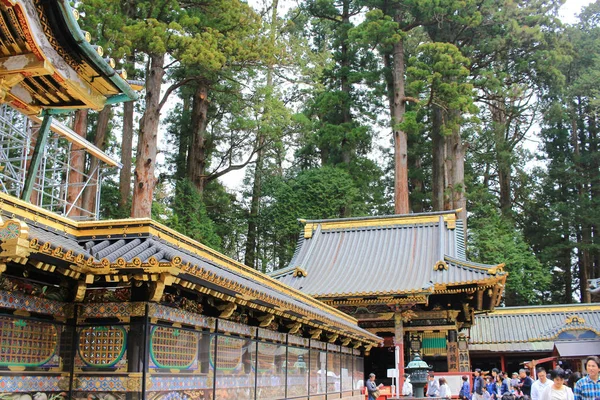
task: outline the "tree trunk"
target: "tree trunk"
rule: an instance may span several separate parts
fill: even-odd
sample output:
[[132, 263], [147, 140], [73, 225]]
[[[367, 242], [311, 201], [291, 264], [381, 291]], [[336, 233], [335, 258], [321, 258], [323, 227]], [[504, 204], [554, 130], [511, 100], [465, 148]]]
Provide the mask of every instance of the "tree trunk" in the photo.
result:
[[[586, 303], [591, 302], [591, 295], [588, 290], [588, 285], [589, 273], [591, 269], [591, 258], [590, 249], [592, 240], [591, 229], [587, 216], [577, 212], [581, 233], [578, 236], [578, 245], [580, 296], [581, 302]], [[572, 129], [571, 136], [574, 154], [574, 162], [578, 177], [577, 178], [576, 186], [578, 193], [580, 205], [587, 204], [588, 200], [584, 182], [585, 168], [582, 162], [581, 153], [581, 148], [584, 144], [579, 142], [578, 131], [577, 116], [574, 112], [572, 116]], [[583, 114], [579, 116], [583, 119]], [[585, 138], [581, 137], [582, 142]]]
[[[455, 210], [459, 209], [458, 217], [464, 221], [466, 233], [467, 212], [466, 207], [466, 192], [464, 174], [465, 155], [466, 147], [462, 141], [460, 133], [460, 127], [456, 126], [453, 130], [452, 134], [446, 141], [446, 158], [450, 166], [448, 176], [449, 181], [448, 186], [450, 190], [450, 201], [451, 205], [450, 209]], [[455, 110], [451, 110], [453, 120], [459, 119], [459, 112]], [[466, 244], [466, 234], [465, 236], [465, 246]]]
[[444, 210], [445, 198], [445, 153], [446, 149], [445, 142], [445, 138], [442, 133], [443, 121], [443, 111], [439, 106], [434, 104], [432, 107], [432, 149], [432, 205], [434, 211], [440, 211]]
[[[82, 200], [81, 193], [83, 189], [84, 179], [83, 173], [85, 168], [85, 153], [84, 148], [73, 143], [71, 146], [70, 157], [70, 165], [67, 196], [67, 216], [73, 218], [79, 217], [83, 214], [81, 212]], [[73, 127], [73, 131], [83, 138], [86, 138], [88, 119], [88, 109], [83, 109], [75, 112]]]
[[[255, 167], [249, 218], [248, 219], [248, 229], [244, 261], [246, 265], [254, 268], [258, 268], [256, 261], [257, 244], [258, 234], [258, 222], [260, 199], [262, 191], [263, 156], [263, 151], [262, 149], [257, 152], [257, 158]], [[260, 146], [264, 145], [264, 136], [260, 134], [258, 140]]]
[[[415, 177], [410, 180], [411, 182], [412, 192], [422, 194], [424, 190], [424, 185], [423, 180]], [[414, 201], [414, 197], [413, 199], [411, 208], [414, 213], [419, 213], [424, 211], [424, 203], [421, 196], [419, 196], [419, 201]], [[422, 166], [422, 158], [417, 155], [414, 160], [413, 165], [415, 171], [421, 170]]]
[[[407, 134], [401, 130], [400, 125], [403, 121], [405, 112], [405, 75], [403, 39], [401, 39], [394, 44], [393, 55], [393, 68], [392, 72], [393, 82], [393, 98], [390, 99], [391, 107], [391, 120], [394, 137], [394, 161], [395, 183], [394, 212], [397, 214], [409, 214], [408, 172], [408, 159]], [[397, 14], [396, 21], [401, 23], [401, 16]]]
[[208, 139], [206, 136], [206, 130], [208, 122], [208, 110], [209, 102], [207, 96], [208, 92], [208, 88], [203, 82], [199, 82], [194, 94], [192, 107], [191, 124], [191, 143], [188, 158], [188, 176], [198, 191], [202, 194], [206, 185], [207, 181], [206, 171], [208, 154]]
[[508, 146], [506, 138], [507, 120], [506, 109], [503, 98], [495, 101], [491, 109], [494, 133], [494, 143], [500, 194], [500, 206], [501, 212], [504, 217], [512, 217], [511, 184], [511, 173], [512, 163], [511, 159], [512, 153]]
[[123, 133], [121, 145], [121, 157], [122, 169], [120, 170], [119, 183], [119, 189], [120, 195], [119, 206], [121, 210], [126, 210], [129, 205], [129, 199], [131, 191], [132, 162], [133, 140], [133, 132], [134, 106], [133, 102], [126, 102], [123, 106]]
[[[596, 113], [592, 112], [589, 118], [589, 154], [594, 155], [590, 162], [588, 175], [589, 181], [591, 199], [593, 208], [597, 210], [600, 199], [600, 159], [598, 156], [598, 125]], [[593, 239], [592, 240], [593, 249], [592, 254], [592, 269], [590, 270], [591, 278], [596, 278], [600, 277], [600, 236], [599, 228], [597, 224], [592, 224], [591, 226]]]
[[[344, 34], [341, 41], [341, 59], [340, 82], [341, 90], [344, 95], [343, 111], [342, 120], [347, 130], [352, 126], [352, 117], [350, 109], [351, 89], [351, 85], [349, 80], [349, 76], [351, 69], [348, 42], [348, 31], [350, 24], [350, 16], [349, 12], [350, 4], [350, 0], [344, 0], [342, 7], [342, 24], [340, 28], [343, 30]], [[341, 145], [342, 153], [342, 162], [347, 165], [350, 164], [353, 154], [353, 144], [345, 135]]]
[[176, 162], [176, 167], [175, 178], [178, 180], [186, 178], [187, 174], [187, 168], [188, 162], [187, 158], [190, 147], [190, 132], [191, 124], [186, 116], [189, 115], [192, 101], [189, 95], [183, 95], [182, 113], [180, 121], [181, 126], [179, 134], [178, 152]]
[[[572, 268], [571, 245], [569, 237], [570, 235], [569, 231], [568, 226], [563, 226], [563, 233], [562, 237], [563, 247], [562, 253], [559, 257], [559, 263], [562, 264], [564, 273], [564, 291], [565, 295], [564, 302], [568, 304], [573, 303], [573, 277]], [[565, 219], [564, 225], [567, 224]]]
[[[98, 189], [98, 185], [100, 185], [99, 172], [95, 172], [99, 167], [99, 161], [96, 157], [92, 157], [90, 161], [89, 174], [95, 174], [98, 179], [95, 183], [95, 185], [89, 185], [84, 189], [82, 202], [84, 210], [96, 211], [96, 204]], [[98, 114], [95, 137], [94, 138], [94, 144], [102, 150], [106, 150], [106, 141], [108, 126], [111, 116], [112, 106], [108, 105]], [[94, 183], [93, 179], [90, 183]]]
[[160, 93], [164, 71], [165, 54], [152, 54], [150, 58], [146, 82], [146, 92], [145, 101], [146, 109], [140, 122], [140, 128], [136, 156], [136, 167], [134, 173], [134, 183], [131, 216], [133, 218], [151, 218], [153, 195], [157, 180], [154, 174], [155, 168], [157, 149], [157, 136], [160, 117], [159, 103], [160, 101]]
[[[262, 181], [264, 157], [264, 147], [266, 139], [263, 131], [259, 128], [258, 132], [257, 143], [258, 149], [255, 167], [249, 218], [248, 219], [248, 229], [244, 260], [246, 265], [257, 269], [256, 255], [258, 250], [258, 220], [260, 203], [260, 199], [262, 195]], [[272, 9], [270, 31], [269, 37], [271, 46], [275, 46], [277, 23], [277, 18], [278, 0], [273, 0], [272, 5]], [[267, 89], [266, 94], [265, 104], [269, 104], [273, 86], [273, 63], [269, 63], [267, 71], [267, 79], [266, 83]], [[270, 124], [269, 117], [270, 110], [263, 109], [263, 123]]]

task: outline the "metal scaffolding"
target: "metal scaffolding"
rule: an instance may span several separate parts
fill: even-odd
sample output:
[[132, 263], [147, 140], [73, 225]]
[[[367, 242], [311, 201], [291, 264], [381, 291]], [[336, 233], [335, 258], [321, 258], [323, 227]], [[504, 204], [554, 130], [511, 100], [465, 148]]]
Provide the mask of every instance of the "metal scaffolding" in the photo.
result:
[[[78, 220], [90, 220], [99, 219], [99, 203], [103, 173], [109, 166], [106, 161], [109, 157], [83, 138], [76, 139], [77, 143], [73, 143], [73, 131], [58, 122], [52, 122], [50, 135], [43, 149], [43, 155], [33, 183], [33, 189], [30, 198], [25, 200], [52, 212]], [[31, 119], [8, 106], [4, 105], [0, 107], [0, 191], [21, 198], [41, 124], [39, 119]], [[77, 152], [84, 152], [84, 168], [77, 168], [71, 164]], [[120, 166], [115, 161], [112, 166]]]

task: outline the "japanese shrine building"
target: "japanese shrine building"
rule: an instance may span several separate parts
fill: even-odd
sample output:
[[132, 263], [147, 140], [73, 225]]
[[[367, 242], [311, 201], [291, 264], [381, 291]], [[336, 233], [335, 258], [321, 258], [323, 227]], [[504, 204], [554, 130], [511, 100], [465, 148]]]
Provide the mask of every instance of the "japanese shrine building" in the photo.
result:
[[433, 365], [436, 371], [471, 371], [467, 331], [474, 325], [476, 314], [491, 311], [500, 303], [507, 275], [503, 270], [503, 265], [484, 265], [467, 261], [465, 254], [465, 234], [462, 220], [458, 218], [456, 211], [430, 213], [347, 219], [301, 221], [304, 225], [293, 259], [287, 268], [271, 273], [274, 278], [356, 318], [360, 326], [372, 333], [384, 338], [384, 346], [372, 349], [365, 362], [366, 370], [375, 372], [379, 377], [385, 377], [387, 369], [398, 363], [400, 371], [410, 359], [411, 350], [420, 351], [426, 362]]

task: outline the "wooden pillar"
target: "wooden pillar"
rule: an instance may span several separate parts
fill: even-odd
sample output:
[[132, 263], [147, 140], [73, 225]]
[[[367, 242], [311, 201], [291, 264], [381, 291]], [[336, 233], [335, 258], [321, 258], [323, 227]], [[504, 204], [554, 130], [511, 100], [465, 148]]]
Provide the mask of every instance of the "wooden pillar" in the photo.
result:
[[506, 363], [505, 356], [503, 353], [500, 357], [501, 369], [503, 372], [507, 372], [506, 367]]
[[447, 356], [448, 372], [459, 372], [459, 363], [458, 340], [457, 342], [458, 332], [455, 330], [449, 330], [447, 333]]
[[404, 381], [404, 369], [405, 365], [404, 354], [404, 332], [402, 315], [400, 313], [396, 313], [395, 318], [395, 343], [396, 349], [398, 356], [398, 363], [395, 367], [397, 371], [396, 385], [397, 385], [396, 391], [399, 396], [401, 395]]
[[468, 348], [468, 338], [465, 336], [459, 336], [458, 340], [459, 356], [459, 372], [471, 372], [470, 358]]

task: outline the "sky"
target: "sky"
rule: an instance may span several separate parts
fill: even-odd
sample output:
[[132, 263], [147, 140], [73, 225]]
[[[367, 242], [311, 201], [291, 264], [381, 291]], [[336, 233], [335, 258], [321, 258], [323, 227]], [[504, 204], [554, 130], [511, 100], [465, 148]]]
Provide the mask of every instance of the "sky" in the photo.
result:
[[575, 23], [577, 20], [576, 15], [579, 14], [582, 8], [593, 2], [594, 1], [588, 0], [566, 0], [565, 4], [561, 8], [560, 16], [563, 22], [568, 23]]

